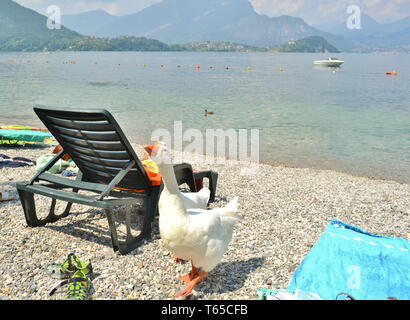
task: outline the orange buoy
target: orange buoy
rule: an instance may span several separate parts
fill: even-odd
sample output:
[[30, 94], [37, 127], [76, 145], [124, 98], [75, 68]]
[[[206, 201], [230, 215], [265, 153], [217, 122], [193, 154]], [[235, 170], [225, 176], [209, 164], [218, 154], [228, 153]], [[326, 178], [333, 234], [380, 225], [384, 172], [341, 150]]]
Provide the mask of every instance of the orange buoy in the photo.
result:
[[391, 72], [386, 72], [386, 75], [391, 75]]
[[230, 68], [227, 66], [224, 68], [227, 70]]
[[211, 71], [213, 68], [213, 66], [210, 66]]
[[198, 63], [196, 66], [196, 69], [199, 69], [200, 67]]
[[397, 75], [397, 71], [395, 70], [393, 70], [392, 73], [393, 76], [396, 76]]
[[9, 62], [12, 63], [15, 61], [12, 59], [10, 59]]
[[164, 67], [163, 63], [162, 65], [161, 63], [161, 67]]
[[178, 64], [177, 67], [178, 68], [182, 67]]

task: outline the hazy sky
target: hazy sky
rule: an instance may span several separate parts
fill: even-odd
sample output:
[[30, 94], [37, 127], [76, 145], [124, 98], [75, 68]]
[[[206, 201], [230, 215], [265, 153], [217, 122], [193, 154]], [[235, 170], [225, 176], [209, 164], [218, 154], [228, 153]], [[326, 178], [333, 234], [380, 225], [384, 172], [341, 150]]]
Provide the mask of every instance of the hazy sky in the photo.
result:
[[[311, 24], [316, 24], [327, 23], [331, 21], [342, 21], [348, 17], [346, 11], [349, 5], [354, 4], [358, 5], [363, 12], [371, 16], [380, 22], [385, 22], [397, 20], [410, 15], [410, 0], [249, 0], [253, 5], [256, 12], [270, 16], [289, 15], [302, 18], [307, 22]], [[62, 14], [76, 13], [99, 9], [103, 9], [108, 12], [115, 15], [124, 15], [137, 12], [148, 6], [163, 1], [161, 0], [13, 0], [18, 3], [44, 14], [46, 13], [46, 8], [51, 5], [57, 5], [61, 8]]]

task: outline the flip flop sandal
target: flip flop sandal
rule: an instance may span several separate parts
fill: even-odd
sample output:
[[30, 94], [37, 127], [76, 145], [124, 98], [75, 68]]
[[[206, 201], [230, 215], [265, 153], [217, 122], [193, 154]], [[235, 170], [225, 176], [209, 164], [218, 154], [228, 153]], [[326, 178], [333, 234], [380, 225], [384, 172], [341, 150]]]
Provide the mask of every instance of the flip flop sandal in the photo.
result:
[[339, 293], [336, 297], [336, 300], [341, 300], [337, 298], [340, 296], [344, 296], [344, 295], [346, 296], [346, 300], [356, 300], [354, 297], [347, 293], [343, 292]]
[[85, 263], [76, 257], [74, 253], [70, 253], [66, 261], [61, 264], [53, 263], [47, 267], [48, 274], [53, 278], [62, 279], [67, 279], [71, 277], [76, 271], [80, 270], [84, 273], [88, 275], [93, 273], [91, 262]]
[[83, 272], [79, 270], [79, 271], [75, 272], [72, 278], [70, 279], [69, 284], [68, 291], [66, 295], [66, 299], [69, 300], [88, 300], [91, 296], [91, 291], [92, 293], [91, 287], [92, 287], [91, 283], [88, 278]]
[[71, 277], [77, 270], [77, 269], [73, 262], [74, 262], [75, 258], [76, 258], [74, 253], [70, 253], [68, 256], [67, 260], [60, 264], [55, 263], [51, 264], [47, 267], [47, 272], [52, 278], [61, 279], [67, 279]]
[[58, 289], [64, 285], [69, 284], [69, 290], [67, 294], [67, 299], [74, 300], [82, 300], [89, 297], [90, 293], [91, 282], [89, 280], [93, 275], [93, 270], [91, 262], [85, 263], [80, 260], [72, 253], [68, 255], [68, 259], [62, 264], [53, 264], [49, 266], [49, 270], [52, 272], [50, 275], [55, 278], [64, 279], [63, 281], [52, 289], [49, 294], [50, 296], [54, 294]]

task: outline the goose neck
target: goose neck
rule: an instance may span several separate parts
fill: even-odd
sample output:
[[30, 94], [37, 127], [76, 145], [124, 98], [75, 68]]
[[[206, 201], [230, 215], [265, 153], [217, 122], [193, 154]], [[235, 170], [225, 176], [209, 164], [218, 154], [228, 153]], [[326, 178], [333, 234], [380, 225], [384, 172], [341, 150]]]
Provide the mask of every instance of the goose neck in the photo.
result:
[[179, 188], [176, 179], [174, 171], [173, 166], [172, 164], [168, 164], [162, 163], [163, 164], [158, 164], [158, 167], [161, 174], [163, 183], [164, 183], [164, 187], [172, 194], [180, 193]]

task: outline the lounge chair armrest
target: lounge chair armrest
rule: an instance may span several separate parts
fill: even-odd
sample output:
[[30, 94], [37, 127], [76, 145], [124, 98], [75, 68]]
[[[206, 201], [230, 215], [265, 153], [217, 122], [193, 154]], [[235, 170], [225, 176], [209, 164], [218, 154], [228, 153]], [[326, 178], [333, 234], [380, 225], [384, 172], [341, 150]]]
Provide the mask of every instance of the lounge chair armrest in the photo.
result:
[[37, 180], [40, 175], [48, 170], [63, 156], [64, 152], [63, 148], [61, 151], [56, 154], [56, 156], [49, 161], [40, 171], [38, 171], [36, 175], [30, 180], [29, 185], [31, 185]]

